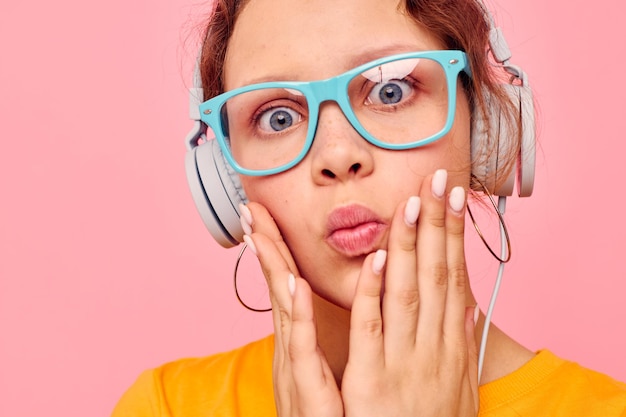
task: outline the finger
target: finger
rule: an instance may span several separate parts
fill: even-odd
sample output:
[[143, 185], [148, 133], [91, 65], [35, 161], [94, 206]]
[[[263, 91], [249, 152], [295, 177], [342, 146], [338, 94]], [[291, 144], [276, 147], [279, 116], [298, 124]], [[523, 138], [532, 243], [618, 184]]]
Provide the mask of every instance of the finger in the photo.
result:
[[276, 300], [282, 308], [288, 308], [290, 311], [290, 307], [292, 300], [291, 295], [289, 294], [287, 281], [289, 274], [294, 274], [289, 264], [280, 251], [277, 245], [267, 236], [261, 233], [254, 233], [249, 236], [244, 236], [244, 240], [257, 256], [263, 273], [267, 281], [271, 296], [276, 298]]
[[387, 254], [385, 250], [378, 250], [375, 254], [371, 254], [366, 257], [360, 273], [352, 306], [351, 315], [349, 349], [348, 366], [356, 363], [359, 369], [372, 370], [379, 368], [384, 361], [383, 336], [383, 323], [380, 305], [380, 295], [382, 283], [382, 274]]
[[479, 310], [478, 309], [478, 304], [474, 307], [467, 307], [466, 310], [464, 324], [465, 322], [465, 338], [467, 346], [468, 358], [468, 373], [469, 383], [475, 407], [475, 412], [478, 413], [479, 403], [479, 396], [478, 365], [478, 349], [475, 337], [475, 325]]
[[242, 217], [242, 225], [247, 233], [254, 232], [248, 236], [244, 236], [244, 240], [256, 253], [269, 287], [272, 306], [272, 313], [275, 330], [275, 345], [283, 348], [275, 351], [275, 359], [282, 365], [287, 347], [287, 341], [289, 340], [291, 308], [292, 299], [288, 292], [287, 277], [291, 274], [298, 275], [297, 268], [289, 250], [283, 239], [281, 234], [272, 217], [263, 205], [252, 202], [247, 205], [240, 206]]
[[330, 383], [334, 383], [330, 369], [318, 346], [312, 301], [312, 292], [307, 282], [299, 277], [292, 280], [293, 301], [291, 331], [291, 336], [289, 342], [289, 357], [291, 364], [292, 374], [297, 392], [302, 396], [317, 395], [320, 389]]
[[292, 273], [289, 266], [273, 241], [263, 234], [259, 233], [254, 233], [249, 236], [244, 236], [245, 241], [257, 256], [262, 270], [267, 282], [270, 294], [270, 299], [272, 307], [272, 315], [275, 332], [275, 358], [281, 365], [283, 364], [288, 341], [290, 337], [292, 308], [292, 298], [289, 292], [289, 287], [288, 278]]
[[444, 337], [450, 337], [456, 340], [464, 338], [464, 320], [466, 305], [466, 299], [467, 271], [464, 250], [464, 225], [466, 194], [463, 187], [457, 186], [452, 189], [449, 194], [446, 212], [446, 254], [448, 274], [448, 287], [444, 320]]
[[417, 316], [419, 301], [418, 280], [417, 282], [416, 224], [420, 209], [421, 202], [419, 197], [415, 196], [399, 207], [394, 216], [391, 226], [389, 237], [387, 265], [385, 269], [385, 287], [383, 299], [383, 311], [385, 342], [386, 351], [387, 355], [393, 351], [387, 347], [393, 344], [395, 353], [405, 358], [406, 350], [414, 347], [417, 328]]
[[273, 218], [264, 206], [258, 203], [251, 202], [246, 206], [250, 214], [251, 225], [253, 232], [263, 234], [273, 241], [280, 253], [288, 264], [289, 268], [295, 276], [300, 276], [295, 262], [292, 255], [277, 226]]
[[442, 331], [448, 281], [448, 274], [446, 254], [445, 193], [447, 178], [447, 172], [443, 170], [437, 170], [434, 175], [426, 179], [420, 193], [422, 204], [417, 233], [418, 285], [420, 296], [420, 301], [418, 323], [418, 340], [430, 343], [433, 348], [438, 349], [437, 344], [441, 342], [441, 337], [434, 337], [434, 335], [442, 336]]

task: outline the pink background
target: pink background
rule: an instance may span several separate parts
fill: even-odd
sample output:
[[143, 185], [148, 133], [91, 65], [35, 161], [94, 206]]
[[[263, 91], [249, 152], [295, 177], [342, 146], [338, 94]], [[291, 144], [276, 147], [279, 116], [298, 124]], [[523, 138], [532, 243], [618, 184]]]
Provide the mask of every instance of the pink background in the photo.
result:
[[[202, 225], [186, 187], [183, 138], [189, 128], [186, 91], [195, 52], [193, 29], [208, 8], [196, 1], [106, 1], [62, 0], [30, 2], [3, 1], [0, 10], [0, 416], [107, 416], [118, 398], [142, 370], [182, 356], [202, 355], [238, 345], [271, 332], [270, 314], [252, 314], [238, 305], [232, 289], [231, 274], [237, 251], [218, 248]], [[514, 249], [494, 320], [529, 348], [549, 347], [559, 354], [626, 381], [624, 237], [626, 230], [623, 193], [625, 104], [623, 14], [617, 0], [554, 2], [539, 0], [498, 0], [494, 8], [512, 48], [515, 62], [527, 69], [540, 104], [541, 119], [536, 192], [532, 199], [509, 201], [508, 219]], [[495, 263], [472, 234], [472, 279], [482, 307], [486, 306], [496, 270]], [[263, 304], [264, 283], [258, 276], [242, 283], [247, 299]], [[252, 256], [245, 260], [254, 269]]]

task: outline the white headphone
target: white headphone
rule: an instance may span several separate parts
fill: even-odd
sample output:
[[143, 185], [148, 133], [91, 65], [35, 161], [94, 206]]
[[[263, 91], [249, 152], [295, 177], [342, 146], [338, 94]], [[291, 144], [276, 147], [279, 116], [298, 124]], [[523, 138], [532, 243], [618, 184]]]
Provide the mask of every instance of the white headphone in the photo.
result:
[[[528, 83], [528, 78], [521, 68], [510, 64], [511, 53], [500, 28], [496, 27], [489, 11], [481, 4], [490, 25], [490, 48], [495, 61], [511, 74], [515, 84], [503, 84], [504, 90], [511, 100], [517, 107], [521, 128], [517, 162], [515, 167], [505, 179], [501, 178], [505, 170], [502, 161], [516, 141], [506, 141], [507, 137], [518, 137], [517, 124], [510, 125], [504, 117], [489, 117], [488, 121], [491, 132], [499, 132], [495, 137], [499, 138], [496, 152], [492, 154], [486, 153], [490, 147], [486, 146], [486, 123], [476, 112], [472, 118], [471, 139], [472, 167], [472, 174], [492, 193], [499, 196], [512, 196], [516, 177], [519, 197], [531, 196], [533, 190], [535, 167], [535, 118], [533, 98]], [[234, 246], [243, 241], [243, 232], [239, 220], [238, 204], [247, 202], [238, 175], [225, 159], [216, 140], [206, 140], [207, 125], [200, 120], [199, 106], [203, 101], [202, 81], [198, 64], [194, 72], [194, 85], [190, 90], [190, 117], [194, 122], [194, 126], [185, 139], [187, 150], [185, 161], [186, 173], [190, 189], [198, 211], [209, 231], [219, 244], [225, 247]], [[489, 100], [488, 94], [489, 116], [502, 114], [497, 100]], [[500, 184], [496, 190], [495, 184]]]

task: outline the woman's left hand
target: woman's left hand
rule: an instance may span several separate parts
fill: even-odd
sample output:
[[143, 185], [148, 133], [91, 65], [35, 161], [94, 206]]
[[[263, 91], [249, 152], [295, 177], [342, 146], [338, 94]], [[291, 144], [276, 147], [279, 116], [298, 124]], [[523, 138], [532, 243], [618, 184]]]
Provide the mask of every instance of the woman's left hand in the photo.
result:
[[362, 268], [352, 308], [349, 356], [341, 387], [345, 413], [347, 417], [384, 416], [476, 416], [478, 411], [478, 357], [474, 335], [474, 307], [466, 308], [467, 276], [463, 242], [464, 231], [465, 191], [460, 187], [455, 188], [445, 196], [447, 172], [439, 171], [425, 180], [419, 197], [413, 197], [397, 209], [392, 222], [387, 252], [380, 251], [367, 257]]

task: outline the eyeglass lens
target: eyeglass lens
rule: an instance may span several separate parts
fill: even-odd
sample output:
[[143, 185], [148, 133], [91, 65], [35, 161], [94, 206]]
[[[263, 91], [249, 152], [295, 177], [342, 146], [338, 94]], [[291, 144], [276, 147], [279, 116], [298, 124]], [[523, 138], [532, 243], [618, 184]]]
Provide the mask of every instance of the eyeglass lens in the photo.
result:
[[[426, 58], [413, 58], [393, 61], [367, 69], [354, 77], [348, 83], [346, 91], [337, 91], [337, 95], [348, 94], [350, 106], [345, 112], [351, 112], [362, 128], [373, 140], [388, 144], [399, 144], [416, 142], [430, 137], [438, 133], [444, 128], [448, 115], [448, 91], [445, 70], [437, 61]], [[222, 123], [233, 158], [244, 168], [254, 170], [272, 169], [293, 161], [301, 152], [306, 143], [309, 123], [318, 123], [309, 119], [310, 105], [304, 94], [298, 90], [283, 88], [267, 88], [248, 92], [231, 97], [221, 109]]]

